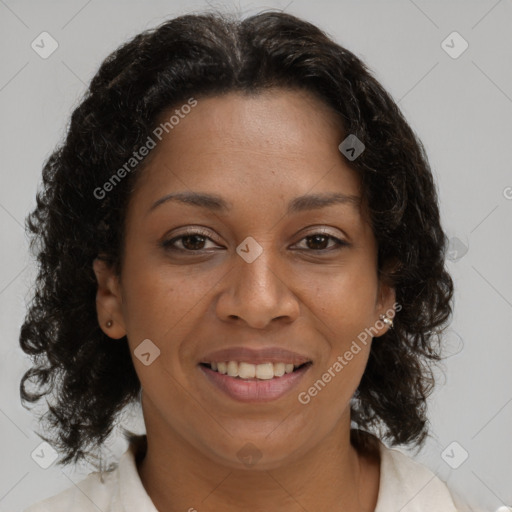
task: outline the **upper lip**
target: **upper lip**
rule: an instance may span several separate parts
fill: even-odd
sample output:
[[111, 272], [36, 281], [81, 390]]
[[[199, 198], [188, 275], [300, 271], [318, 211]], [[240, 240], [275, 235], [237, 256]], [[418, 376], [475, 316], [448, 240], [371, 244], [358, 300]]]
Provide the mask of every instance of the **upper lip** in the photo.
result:
[[299, 365], [312, 361], [308, 357], [281, 347], [267, 347], [258, 349], [246, 347], [230, 347], [211, 352], [202, 357], [201, 362], [206, 363], [228, 361], [246, 362], [252, 364], [273, 363], [277, 363], [281, 362], [287, 364]]

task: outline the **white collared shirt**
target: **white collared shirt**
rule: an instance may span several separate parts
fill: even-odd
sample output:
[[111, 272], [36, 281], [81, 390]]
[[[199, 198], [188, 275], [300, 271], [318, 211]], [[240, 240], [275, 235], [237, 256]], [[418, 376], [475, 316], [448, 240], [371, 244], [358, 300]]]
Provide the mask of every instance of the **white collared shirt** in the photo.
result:
[[[112, 472], [93, 472], [75, 486], [66, 489], [62, 492], [30, 506], [23, 512], [99, 512], [158, 512], [146, 491], [138, 474], [135, 457], [136, 448], [135, 444], [131, 444], [121, 457], [118, 465]], [[437, 476], [424, 466], [416, 462], [398, 450], [387, 448], [383, 443], [379, 443], [381, 460], [380, 483], [376, 512], [458, 512], [447, 486]], [[104, 482], [99, 479], [102, 473]]]

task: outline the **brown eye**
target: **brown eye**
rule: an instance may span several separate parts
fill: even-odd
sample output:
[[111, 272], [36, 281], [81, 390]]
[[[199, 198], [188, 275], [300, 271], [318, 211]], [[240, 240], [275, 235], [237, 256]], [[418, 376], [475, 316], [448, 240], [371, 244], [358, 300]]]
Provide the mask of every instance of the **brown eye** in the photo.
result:
[[[328, 251], [340, 249], [344, 246], [348, 246], [348, 243], [333, 236], [327, 234], [321, 233], [316, 233], [308, 236], [301, 239], [306, 241], [305, 246], [307, 247], [298, 247], [302, 250], [308, 249], [312, 251]], [[333, 244], [329, 245], [330, 240], [334, 242]]]
[[205, 233], [192, 231], [162, 242], [161, 244], [163, 248], [170, 251], [185, 252], [198, 252], [212, 248], [212, 246], [206, 248], [206, 244], [209, 242], [214, 243]]
[[316, 234], [318, 235], [314, 235], [306, 237], [308, 241], [307, 245], [309, 249], [318, 250], [326, 249], [328, 245], [328, 242], [330, 237], [323, 235]]
[[199, 235], [188, 235], [181, 237], [183, 247], [188, 250], [199, 250], [204, 248], [206, 237]]

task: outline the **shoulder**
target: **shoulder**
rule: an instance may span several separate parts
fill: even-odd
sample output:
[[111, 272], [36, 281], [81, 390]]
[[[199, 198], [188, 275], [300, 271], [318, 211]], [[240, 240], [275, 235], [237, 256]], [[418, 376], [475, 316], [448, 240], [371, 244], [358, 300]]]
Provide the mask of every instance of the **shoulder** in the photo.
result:
[[108, 472], [97, 472], [89, 474], [87, 477], [78, 483], [51, 497], [45, 499], [28, 507], [22, 512], [68, 512], [71, 510], [78, 512], [96, 512], [100, 510], [107, 512], [113, 511], [112, 506], [113, 497], [115, 496], [119, 478], [119, 471], [117, 467], [114, 471]]
[[441, 480], [429, 469], [398, 450], [389, 448], [380, 442], [381, 472], [379, 496], [375, 512], [387, 512], [391, 510], [400, 510], [404, 512], [418, 512], [435, 510], [437, 512], [457, 512], [453, 497], [445, 483]]
[[90, 474], [78, 484], [74, 484], [60, 493], [34, 504], [22, 512], [71, 512], [125, 512], [129, 510], [135, 510], [139, 512], [157, 512], [140, 479], [137, 468], [137, 459], [144, 447], [145, 440], [144, 436], [137, 436], [130, 440], [128, 448], [121, 457], [116, 467], [111, 471], [95, 472]]

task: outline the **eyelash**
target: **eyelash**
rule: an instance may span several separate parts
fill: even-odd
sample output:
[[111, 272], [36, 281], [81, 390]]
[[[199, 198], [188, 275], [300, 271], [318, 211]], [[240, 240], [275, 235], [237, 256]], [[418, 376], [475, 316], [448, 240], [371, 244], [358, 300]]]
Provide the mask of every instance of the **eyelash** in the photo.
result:
[[[191, 250], [178, 248], [174, 246], [175, 242], [189, 236], [199, 236], [207, 239], [213, 242], [206, 232], [199, 230], [191, 231], [182, 234], [169, 240], [166, 240], [161, 243], [165, 250], [183, 253], [197, 253], [199, 254], [209, 250], [207, 249]], [[301, 241], [311, 237], [314, 237], [319, 235], [325, 237], [334, 241], [336, 245], [332, 247], [324, 249], [301, 249], [301, 250], [318, 254], [321, 253], [326, 253], [332, 251], [336, 251], [350, 245], [349, 243], [322, 231], [318, 231], [307, 235], [300, 240]]]

